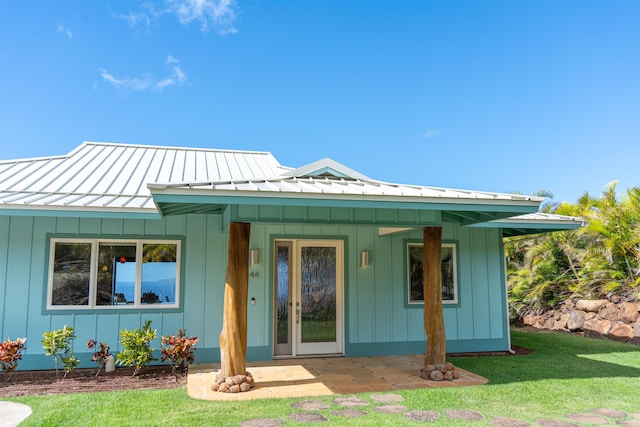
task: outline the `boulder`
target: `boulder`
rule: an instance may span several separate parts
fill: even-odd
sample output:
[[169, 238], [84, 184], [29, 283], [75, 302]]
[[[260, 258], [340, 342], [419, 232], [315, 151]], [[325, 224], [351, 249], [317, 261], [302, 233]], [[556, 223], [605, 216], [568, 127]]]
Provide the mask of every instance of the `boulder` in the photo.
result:
[[610, 297], [610, 301], [613, 303], [618, 304], [621, 302], [622, 298], [622, 297], [618, 295], [615, 295]]
[[631, 343], [638, 345], [640, 345], [640, 318], [638, 319], [637, 319], [633, 327], [633, 338], [631, 339]]
[[633, 327], [623, 322], [616, 322], [611, 328], [608, 334], [609, 338], [619, 341], [626, 342], [630, 341], [633, 337]]
[[606, 337], [608, 333], [611, 328], [611, 321], [607, 320], [590, 319], [585, 321], [583, 326], [584, 332], [585, 337], [593, 338]]
[[523, 321], [525, 325], [534, 326], [537, 324], [538, 320], [538, 316], [534, 314], [529, 314], [525, 316], [524, 315]]
[[616, 304], [609, 302], [602, 306], [598, 312], [598, 317], [605, 320], [614, 321], [618, 320], [620, 310]]
[[555, 325], [556, 321], [553, 317], [545, 319], [545, 320], [542, 326], [545, 329], [553, 329], [554, 325]]
[[575, 305], [573, 301], [571, 300], [566, 300], [564, 304], [564, 311], [568, 311], [574, 309], [575, 307]]
[[232, 381], [234, 385], [239, 385], [245, 382], [247, 378], [246, 375], [237, 375], [232, 377]]
[[435, 370], [430, 373], [430, 379], [434, 381], [442, 381], [444, 377], [443, 374], [443, 373], [438, 370]]
[[569, 313], [565, 313], [560, 316], [558, 320], [555, 321], [555, 323], [552, 328], [554, 330], [566, 330], [567, 328], [568, 318], [569, 320], [570, 315]]
[[626, 323], [633, 324], [640, 316], [639, 309], [640, 311], [640, 303], [626, 302], [619, 305], [619, 315], [618, 319]]
[[566, 327], [570, 331], [577, 331], [582, 330], [583, 326], [585, 322], [585, 316], [584, 318], [585, 313], [583, 311], [575, 310], [571, 310], [569, 314], [569, 318], [568, 318]]
[[603, 306], [609, 301], [605, 299], [599, 300], [578, 300], [576, 303], [576, 309], [584, 311], [589, 312], [597, 313], [600, 309]]

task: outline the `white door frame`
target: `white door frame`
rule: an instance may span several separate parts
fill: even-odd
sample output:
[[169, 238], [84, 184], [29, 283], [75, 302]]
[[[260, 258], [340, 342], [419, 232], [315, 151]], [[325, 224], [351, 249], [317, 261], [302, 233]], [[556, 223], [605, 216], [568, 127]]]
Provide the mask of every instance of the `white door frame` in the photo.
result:
[[[289, 308], [289, 314], [291, 354], [281, 354], [276, 351], [277, 343], [277, 313], [274, 308], [274, 335], [273, 339], [274, 351], [274, 357], [292, 357], [334, 354], [344, 354], [344, 241], [337, 239], [276, 239], [274, 249], [281, 243], [290, 244], [291, 251], [289, 263], [292, 270], [290, 277], [292, 282], [289, 290], [291, 301]], [[301, 330], [302, 326], [299, 303], [301, 299], [301, 255], [303, 247], [334, 247], [336, 251], [336, 342], [323, 342], [305, 343], [301, 342]], [[277, 298], [278, 287], [277, 272], [274, 276], [274, 305]], [[276, 273], [277, 271], [277, 253], [274, 260]]]

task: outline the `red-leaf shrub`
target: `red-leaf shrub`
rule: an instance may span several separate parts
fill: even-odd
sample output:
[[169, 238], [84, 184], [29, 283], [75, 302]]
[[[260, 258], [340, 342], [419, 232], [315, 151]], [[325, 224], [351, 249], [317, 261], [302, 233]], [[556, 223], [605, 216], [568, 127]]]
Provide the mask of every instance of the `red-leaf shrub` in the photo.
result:
[[165, 361], [168, 360], [174, 372], [178, 372], [182, 373], [186, 372], [188, 365], [196, 361], [193, 352], [198, 341], [198, 337], [186, 337], [186, 330], [178, 329], [178, 336], [172, 335], [165, 337], [161, 337], [161, 361]]
[[13, 341], [9, 338], [5, 341], [0, 343], [0, 362], [3, 373], [8, 374], [14, 371], [18, 365], [18, 361], [22, 359], [22, 351], [26, 349], [25, 344], [27, 338], [19, 338]]
[[[97, 350], [92, 355], [92, 361], [96, 362], [99, 367], [97, 373], [96, 371], [96, 376], [98, 376], [100, 369], [104, 367], [110, 354], [110, 348], [105, 342], [101, 342]], [[87, 349], [91, 350], [92, 349], [96, 348], [97, 344], [96, 340], [90, 339], [87, 344]]]

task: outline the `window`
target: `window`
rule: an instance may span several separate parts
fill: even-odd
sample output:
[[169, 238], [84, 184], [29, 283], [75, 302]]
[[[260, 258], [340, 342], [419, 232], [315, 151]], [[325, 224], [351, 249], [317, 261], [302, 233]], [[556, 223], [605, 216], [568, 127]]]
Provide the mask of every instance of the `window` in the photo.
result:
[[[407, 249], [408, 271], [408, 299], [410, 304], [422, 304], [424, 301], [423, 288], [423, 245], [416, 243], [409, 243]], [[441, 251], [442, 293], [443, 304], [457, 304], [458, 300], [457, 289], [457, 270], [456, 245], [452, 243], [443, 243]]]
[[83, 239], [51, 239], [49, 278], [49, 287], [47, 307], [53, 309], [152, 307], [175, 307], [179, 306], [180, 241], [97, 240]]

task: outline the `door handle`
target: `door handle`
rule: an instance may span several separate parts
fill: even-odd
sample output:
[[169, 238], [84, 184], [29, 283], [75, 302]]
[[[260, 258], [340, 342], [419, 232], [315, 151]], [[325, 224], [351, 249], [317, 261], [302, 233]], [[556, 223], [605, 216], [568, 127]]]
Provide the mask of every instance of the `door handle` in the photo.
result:
[[300, 318], [299, 320], [300, 314], [300, 310], [298, 309], [296, 309], [296, 323], [299, 324], [300, 322]]

